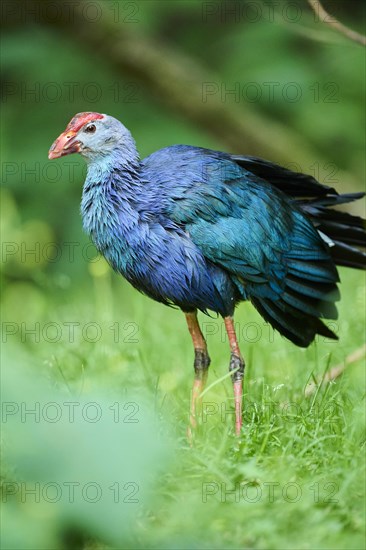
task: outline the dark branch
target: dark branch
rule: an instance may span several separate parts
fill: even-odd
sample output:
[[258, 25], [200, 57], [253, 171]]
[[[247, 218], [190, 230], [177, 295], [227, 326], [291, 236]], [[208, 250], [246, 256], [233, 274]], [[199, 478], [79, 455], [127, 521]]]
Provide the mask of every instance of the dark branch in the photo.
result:
[[319, 0], [308, 0], [309, 4], [313, 10], [322, 22], [330, 26], [338, 31], [351, 40], [364, 46], [366, 46], [366, 37], [357, 32], [350, 29], [328, 13], [323, 7]]

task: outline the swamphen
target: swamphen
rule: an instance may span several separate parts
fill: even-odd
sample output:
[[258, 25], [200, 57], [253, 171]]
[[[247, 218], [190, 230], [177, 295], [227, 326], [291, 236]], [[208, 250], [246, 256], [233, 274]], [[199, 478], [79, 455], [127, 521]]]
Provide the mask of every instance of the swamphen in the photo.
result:
[[337, 265], [365, 268], [365, 253], [360, 249], [366, 245], [365, 221], [358, 217], [329, 208], [364, 197], [364, 193], [338, 194], [335, 189], [320, 184], [311, 176], [293, 172], [273, 163], [258, 158], [235, 155], [187, 145], [177, 145], [164, 148], [141, 160], [130, 132], [117, 119], [104, 114], [85, 112], [76, 115], [50, 148], [49, 158], [53, 159], [77, 152], [87, 161], [87, 175], [83, 190], [81, 208], [84, 228], [111, 266], [140, 291], [163, 304], [179, 306], [185, 314], [195, 351], [194, 368], [195, 372], [191, 408], [191, 425], [195, 426], [196, 400], [204, 387], [210, 362], [206, 343], [197, 319], [197, 310], [218, 312], [224, 319], [231, 350], [230, 366], [235, 395], [236, 433], [240, 433], [242, 422], [242, 390], [245, 365], [234, 330], [233, 316], [235, 305], [249, 299], [263, 318], [282, 334], [298, 346], [307, 347], [317, 334], [336, 339], [335, 335], [319, 318], [337, 319], [336, 302], [339, 298]]

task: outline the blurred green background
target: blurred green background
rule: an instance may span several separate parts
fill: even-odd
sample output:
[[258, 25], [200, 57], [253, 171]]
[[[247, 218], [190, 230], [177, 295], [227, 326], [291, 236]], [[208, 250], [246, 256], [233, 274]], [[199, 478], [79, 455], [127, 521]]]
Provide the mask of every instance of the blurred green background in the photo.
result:
[[[63, 418], [54, 431], [52, 423], [25, 422], [14, 408], [4, 426], [5, 482], [27, 483], [92, 479], [110, 483], [148, 471], [138, 483], [147, 488], [137, 510], [103, 503], [96, 512], [84, 498], [73, 509], [69, 501], [56, 504], [23, 499], [20, 491], [5, 496], [6, 529], [3, 548], [102, 548], [105, 543], [115, 547], [218, 548], [362, 548], [362, 494], [359, 481], [363, 386], [363, 360], [359, 360], [348, 374], [315, 402], [304, 399], [303, 389], [312, 373], [319, 375], [364, 343], [364, 277], [360, 273], [341, 270], [343, 300], [336, 328], [341, 340], [338, 344], [320, 341], [308, 350], [299, 350], [275, 334], [273, 342], [260, 317], [247, 305], [238, 310], [240, 337], [248, 365], [246, 399], [254, 406], [246, 414], [246, 434], [239, 444], [232, 438], [232, 417], [215, 416], [202, 425], [195, 449], [190, 449], [184, 437], [192, 372], [192, 352], [182, 316], [141, 296], [106, 266], [82, 231], [79, 204], [85, 169], [82, 159], [74, 155], [57, 161], [47, 161], [48, 148], [77, 111], [96, 111], [116, 116], [132, 131], [142, 158], [162, 146], [183, 143], [264, 157], [310, 174], [342, 191], [363, 191], [365, 178], [364, 94], [365, 50], [318, 21], [305, 0], [289, 1], [61, 1], [2, 1], [1, 130], [2, 343], [7, 350], [5, 403], [37, 402], [94, 401], [107, 408], [116, 401], [143, 403], [138, 435], [123, 424], [117, 436], [111, 421], [89, 433], [81, 421], [70, 434], [70, 423]], [[303, 489], [300, 501], [271, 502], [267, 495], [257, 502], [215, 495], [207, 504], [202, 497], [203, 483], [260, 486], [269, 481], [284, 485], [290, 481]], [[227, 371], [228, 353], [219, 320], [201, 318], [206, 325], [213, 362], [209, 381], [220, 379]], [[350, 28], [363, 31], [366, 7], [362, 1], [324, 1], [324, 6]], [[338, 503], [317, 498], [303, 488], [313, 483], [336, 483]], [[231, 405], [231, 382], [227, 379], [208, 393], [209, 403]], [[300, 404], [291, 424], [278, 411], [284, 401]], [[352, 212], [365, 215], [364, 201], [352, 206]], [[62, 440], [69, 459], [58, 462]], [[90, 457], [89, 479], [84, 472], [84, 457]], [[146, 457], [132, 470], [136, 455]], [[274, 404], [275, 411], [268, 415], [267, 402]], [[329, 423], [326, 411], [337, 412]]]

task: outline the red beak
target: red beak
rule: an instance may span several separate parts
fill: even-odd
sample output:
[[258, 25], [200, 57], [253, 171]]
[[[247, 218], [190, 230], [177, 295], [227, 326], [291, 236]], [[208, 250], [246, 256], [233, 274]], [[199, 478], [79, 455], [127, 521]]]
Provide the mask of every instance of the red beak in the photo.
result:
[[66, 130], [55, 140], [50, 149], [48, 155], [48, 159], [55, 159], [73, 153], [80, 152], [80, 143], [76, 139], [77, 132], [70, 130]]

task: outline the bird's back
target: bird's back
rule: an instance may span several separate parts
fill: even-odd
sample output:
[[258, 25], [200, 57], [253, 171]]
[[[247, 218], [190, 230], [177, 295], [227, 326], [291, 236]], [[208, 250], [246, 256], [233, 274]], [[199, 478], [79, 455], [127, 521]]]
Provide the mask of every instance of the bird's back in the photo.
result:
[[320, 322], [319, 317], [336, 318], [337, 312], [334, 303], [340, 297], [337, 287], [338, 275], [327, 244], [323, 240], [306, 214], [284, 193], [260, 177], [241, 166], [225, 153], [187, 146], [173, 146], [159, 151], [142, 161], [143, 175], [146, 179], [145, 198], [155, 204], [161, 215], [179, 225], [203, 254], [205, 258], [225, 271], [237, 289], [241, 299], [250, 299], [262, 315], [284, 334], [299, 345], [309, 345], [317, 332], [332, 337], [332, 333]]

